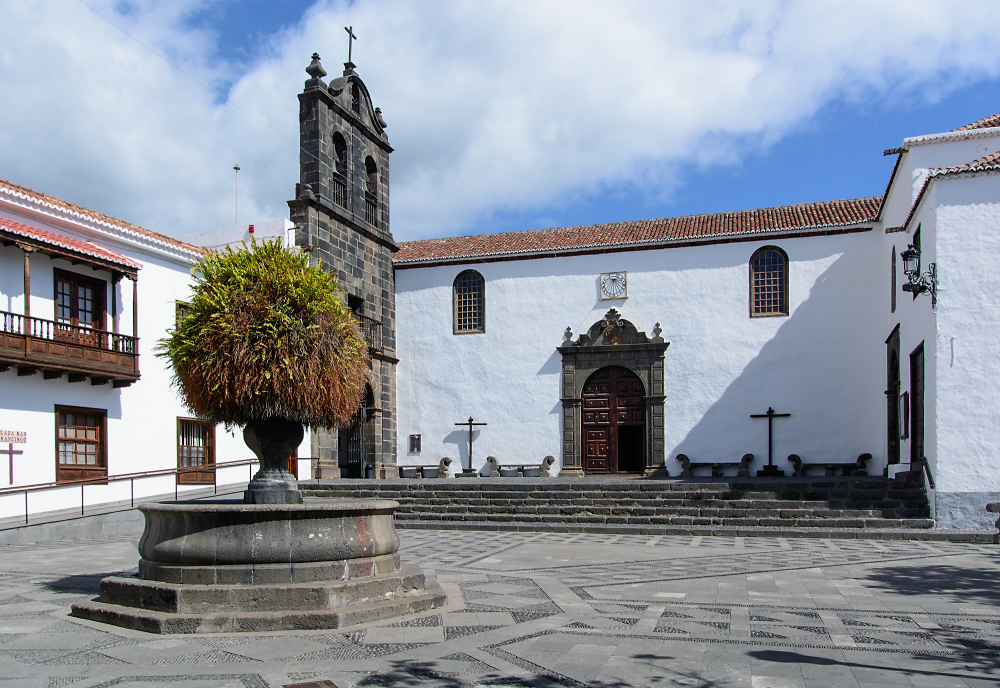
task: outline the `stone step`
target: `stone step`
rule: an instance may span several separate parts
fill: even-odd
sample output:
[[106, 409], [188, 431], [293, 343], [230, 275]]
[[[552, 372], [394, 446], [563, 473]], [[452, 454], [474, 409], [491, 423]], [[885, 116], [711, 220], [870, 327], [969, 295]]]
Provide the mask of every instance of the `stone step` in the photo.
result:
[[773, 537], [796, 538], [800, 537], [842, 539], [902, 540], [943, 541], [991, 544], [994, 536], [993, 531], [953, 531], [928, 528], [871, 529], [802, 527], [737, 527], [688, 525], [650, 525], [559, 523], [460, 521], [436, 521], [404, 520], [397, 523], [397, 527], [411, 529], [543, 532], [697, 536], [744, 537]]

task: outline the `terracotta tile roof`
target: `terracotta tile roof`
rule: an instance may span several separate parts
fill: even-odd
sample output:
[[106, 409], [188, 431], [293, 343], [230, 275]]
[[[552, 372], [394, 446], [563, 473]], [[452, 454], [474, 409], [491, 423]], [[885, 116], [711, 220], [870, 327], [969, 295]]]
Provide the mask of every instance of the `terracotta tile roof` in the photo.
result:
[[156, 243], [165, 244], [171, 247], [190, 253], [201, 255], [206, 254], [206, 249], [189, 243], [95, 211], [82, 207], [7, 181], [0, 179], [0, 191], [5, 191], [63, 211], [73, 215], [118, 229], [128, 234], [136, 235]]
[[393, 262], [398, 265], [498, 256], [543, 253], [568, 253], [590, 249], [615, 248], [622, 250], [685, 242], [708, 242], [736, 237], [764, 236], [780, 232], [858, 225], [872, 221], [878, 211], [882, 197], [838, 200], [750, 210], [669, 218], [631, 221], [583, 226], [402, 242]]
[[964, 172], [974, 172], [1000, 170], [1000, 151], [999, 151], [963, 165], [946, 168], [931, 168], [930, 174], [933, 176], [939, 176], [943, 174], [950, 174]]
[[142, 268], [141, 264], [131, 259], [92, 242], [86, 242], [71, 238], [46, 230], [26, 225], [0, 216], [0, 231], [35, 240], [42, 243], [106, 261], [136, 269]]
[[956, 129], [952, 130], [954, 132], [988, 128], [1000, 127], [1000, 114], [995, 114], [997, 115], [990, 116]]

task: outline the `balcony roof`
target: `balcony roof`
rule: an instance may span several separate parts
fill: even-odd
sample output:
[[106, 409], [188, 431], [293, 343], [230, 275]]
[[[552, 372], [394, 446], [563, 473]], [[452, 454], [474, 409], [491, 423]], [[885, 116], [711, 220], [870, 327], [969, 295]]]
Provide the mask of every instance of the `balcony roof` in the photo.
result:
[[0, 216], [0, 241], [28, 246], [42, 253], [58, 256], [124, 273], [134, 277], [142, 266], [137, 261], [117, 253], [95, 243], [70, 238], [66, 236], [11, 220]]

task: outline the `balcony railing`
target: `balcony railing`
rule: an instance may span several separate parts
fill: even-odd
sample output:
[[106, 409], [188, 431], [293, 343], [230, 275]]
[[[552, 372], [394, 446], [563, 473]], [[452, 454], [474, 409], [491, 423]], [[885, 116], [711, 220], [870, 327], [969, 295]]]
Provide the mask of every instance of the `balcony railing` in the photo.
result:
[[71, 381], [79, 381], [90, 375], [93, 381], [114, 381], [116, 386], [123, 386], [139, 379], [137, 338], [130, 336], [82, 326], [0, 311], [0, 367], [7, 368], [17, 365], [19, 372], [26, 374], [41, 370], [49, 377], [57, 377], [67, 372]]
[[381, 352], [383, 348], [382, 337], [382, 324], [381, 322], [362, 315], [357, 315], [360, 325], [363, 337], [371, 351]]
[[376, 226], [378, 225], [378, 200], [376, 195], [366, 191], [365, 193], [366, 209], [366, 221], [369, 225]]
[[346, 180], [338, 175], [331, 178], [331, 185], [334, 203], [339, 206], [346, 209], [348, 208], [348, 197]]

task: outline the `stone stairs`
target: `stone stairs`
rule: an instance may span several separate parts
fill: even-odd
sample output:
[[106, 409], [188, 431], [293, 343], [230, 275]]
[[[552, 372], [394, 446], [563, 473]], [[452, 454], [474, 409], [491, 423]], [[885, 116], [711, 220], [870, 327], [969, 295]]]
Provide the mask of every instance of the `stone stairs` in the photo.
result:
[[936, 531], [922, 482], [875, 477], [715, 478], [659, 479], [633, 477], [580, 478], [511, 478], [356, 480], [300, 481], [305, 498], [378, 498], [398, 501], [397, 527], [570, 532], [575, 531], [657, 534], [806, 536], [893, 539], [907, 538], [980, 541], [986, 534]]

